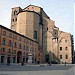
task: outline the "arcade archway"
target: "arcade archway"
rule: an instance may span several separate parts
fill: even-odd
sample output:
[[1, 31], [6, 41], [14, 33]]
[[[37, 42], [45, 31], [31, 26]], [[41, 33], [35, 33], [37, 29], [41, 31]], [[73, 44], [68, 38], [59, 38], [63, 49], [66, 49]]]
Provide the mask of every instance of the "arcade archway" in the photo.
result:
[[22, 61], [22, 53], [23, 52], [19, 51], [17, 53], [17, 63], [21, 63]]

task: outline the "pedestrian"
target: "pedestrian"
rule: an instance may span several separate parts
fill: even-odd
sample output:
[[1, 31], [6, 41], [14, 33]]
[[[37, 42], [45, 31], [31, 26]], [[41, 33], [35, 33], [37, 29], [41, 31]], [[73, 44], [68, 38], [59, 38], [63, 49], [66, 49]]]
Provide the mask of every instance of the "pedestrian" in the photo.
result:
[[51, 67], [51, 63], [50, 61], [50, 65]]
[[65, 61], [65, 65], [66, 67], [66, 63]]
[[8, 60], [7, 64], [9, 67], [10, 63], [10, 60]]
[[51, 66], [51, 62], [49, 60], [48, 62], [49, 66]]
[[23, 67], [24, 63], [24, 62], [22, 62], [21, 64]]
[[39, 59], [37, 62], [39, 66]]

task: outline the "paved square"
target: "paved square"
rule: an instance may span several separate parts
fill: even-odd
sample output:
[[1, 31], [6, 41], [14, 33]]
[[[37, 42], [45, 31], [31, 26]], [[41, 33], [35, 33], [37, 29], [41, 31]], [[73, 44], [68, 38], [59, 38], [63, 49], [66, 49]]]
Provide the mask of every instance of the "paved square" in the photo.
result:
[[75, 69], [75, 65], [68, 65], [66, 66], [58, 64], [60, 65], [56, 64], [58, 65], [53, 64], [55, 65], [47, 66], [43, 66], [35, 65], [37, 66], [33, 65], [32, 66], [30, 65], [23, 66], [19, 65], [14, 65], [16, 66], [12, 65], [10, 66], [4, 65], [0, 65], [0, 75], [75, 75], [74, 71], [75, 71], [74, 67]]

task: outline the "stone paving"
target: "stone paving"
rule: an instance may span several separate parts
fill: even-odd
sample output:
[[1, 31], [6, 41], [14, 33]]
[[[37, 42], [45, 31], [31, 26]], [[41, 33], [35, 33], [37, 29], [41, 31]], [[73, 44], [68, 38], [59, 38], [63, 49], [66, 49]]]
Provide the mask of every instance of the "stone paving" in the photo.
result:
[[68, 65], [66, 66], [58, 64], [56, 66], [55, 64], [50, 66], [46, 66], [32, 65], [25, 65], [27, 66], [15, 65], [8, 66], [6, 65], [0, 65], [0, 75], [75, 75], [74, 73], [75, 69], [74, 70], [75, 66], [75, 65]]

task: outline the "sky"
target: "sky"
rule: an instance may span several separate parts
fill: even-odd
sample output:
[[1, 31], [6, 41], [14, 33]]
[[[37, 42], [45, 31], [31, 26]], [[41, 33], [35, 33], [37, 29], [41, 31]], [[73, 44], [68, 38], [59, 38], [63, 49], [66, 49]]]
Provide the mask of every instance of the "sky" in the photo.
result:
[[36, 5], [42, 7], [47, 14], [51, 19], [55, 21], [55, 25], [58, 27], [59, 27], [60, 30], [70, 33], [73, 35], [74, 35], [75, 31], [74, 32], [75, 25], [74, 27], [75, 21], [74, 20], [75, 14], [74, 16], [75, 9], [74, 11], [75, 4], [73, 0], [0, 0], [0, 24], [8, 28], [10, 28], [11, 22], [11, 8], [21, 6], [19, 7], [24, 8], [29, 5], [31, 5], [29, 4]]

